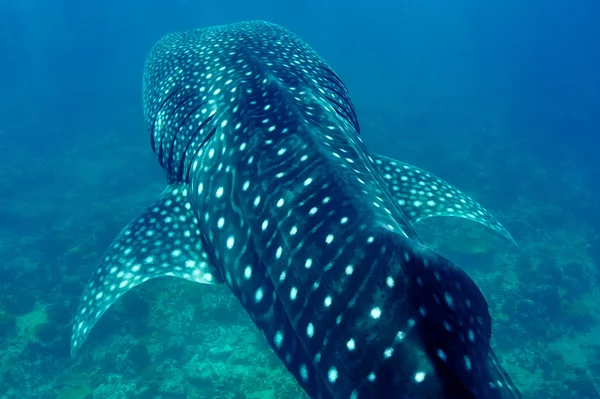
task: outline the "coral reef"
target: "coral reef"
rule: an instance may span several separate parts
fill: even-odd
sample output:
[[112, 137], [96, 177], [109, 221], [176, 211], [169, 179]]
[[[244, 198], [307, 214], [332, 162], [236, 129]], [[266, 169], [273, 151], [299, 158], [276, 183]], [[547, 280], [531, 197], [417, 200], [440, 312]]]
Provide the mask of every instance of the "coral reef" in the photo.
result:
[[[69, 137], [53, 150], [30, 148], [31, 142], [11, 143], [22, 151], [6, 152], [0, 174], [4, 189], [0, 204], [0, 341], [0, 396], [4, 398], [74, 399], [171, 398], [209, 399], [296, 399], [306, 397], [270, 349], [226, 287], [201, 285], [169, 278], [151, 280], [123, 296], [97, 323], [77, 360], [69, 359], [70, 324], [83, 288], [106, 247], [123, 226], [162, 190], [162, 176], [143, 138], [138, 135], [144, 125], [121, 120], [134, 134], [109, 124], [90, 134], [74, 137], [61, 130], [46, 132], [51, 123], [25, 125], [56, 137]], [[518, 249], [481, 228], [450, 220], [433, 220], [418, 226], [424, 242], [450, 257], [470, 274], [484, 292], [494, 319], [493, 343], [501, 361], [529, 399], [575, 399], [600, 397], [600, 305], [600, 236], [597, 231], [600, 220], [594, 187], [580, 177], [585, 173], [561, 161], [559, 166], [543, 160], [514, 139], [528, 135], [524, 128], [492, 114], [460, 119], [442, 110], [406, 118], [394, 109], [380, 112], [387, 117], [363, 115], [367, 143], [375, 150], [419, 165], [458, 185], [489, 208], [511, 230], [519, 245]], [[402, 140], [396, 132], [426, 129], [421, 141]]]

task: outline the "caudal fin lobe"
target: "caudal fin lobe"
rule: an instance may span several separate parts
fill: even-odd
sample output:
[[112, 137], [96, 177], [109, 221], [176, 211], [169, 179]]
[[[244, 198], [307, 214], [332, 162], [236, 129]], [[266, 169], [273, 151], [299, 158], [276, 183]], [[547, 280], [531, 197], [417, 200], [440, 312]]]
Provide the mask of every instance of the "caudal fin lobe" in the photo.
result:
[[491, 318], [486, 300], [474, 282], [459, 268], [447, 259], [422, 245], [416, 243], [412, 251], [407, 252], [404, 270], [409, 275], [408, 296], [416, 307], [419, 315], [415, 328], [425, 352], [431, 361], [446, 398], [462, 397], [477, 399], [505, 399], [520, 398], [519, 393], [499, 365], [490, 348], [491, 331]]

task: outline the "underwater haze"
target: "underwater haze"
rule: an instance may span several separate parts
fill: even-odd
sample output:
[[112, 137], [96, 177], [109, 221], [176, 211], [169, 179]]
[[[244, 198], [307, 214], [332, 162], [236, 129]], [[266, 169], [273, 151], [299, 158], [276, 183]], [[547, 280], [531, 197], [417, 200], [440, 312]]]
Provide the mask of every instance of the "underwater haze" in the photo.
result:
[[488, 209], [514, 237], [518, 247], [473, 223], [445, 218], [427, 220], [415, 226], [424, 243], [454, 261], [476, 282], [487, 300], [493, 323], [492, 348], [525, 399], [600, 399], [600, 171], [600, 3], [590, 0], [476, 1], [472, 0], [326, 1], [114, 1], [95, 2], [23, 0], [0, 0], [0, 398], [79, 399], [102, 398], [287, 399], [307, 397], [225, 285], [201, 285], [174, 278], [154, 279], [128, 292], [100, 319], [76, 358], [69, 357], [72, 325], [84, 288], [115, 236], [163, 191], [166, 179], [152, 150], [142, 107], [142, 78], [144, 63], [153, 45], [168, 33], [256, 19], [271, 21], [296, 33], [322, 56], [348, 87], [361, 128], [361, 136], [370, 150], [423, 168], [459, 188]]

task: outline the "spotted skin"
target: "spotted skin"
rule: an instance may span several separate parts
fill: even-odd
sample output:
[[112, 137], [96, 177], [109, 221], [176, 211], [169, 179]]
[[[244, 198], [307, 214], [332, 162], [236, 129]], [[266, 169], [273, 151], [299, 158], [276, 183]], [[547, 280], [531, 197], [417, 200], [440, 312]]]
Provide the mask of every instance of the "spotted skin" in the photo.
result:
[[205, 249], [206, 243], [199, 230], [197, 217], [191, 209], [189, 190], [182, 183], [168, 186], [155, 202], [125, 227], [106, 252], [94, 275], [90, 280], [82, 299], [75, 319], [71, 345], [72, 355], [76, 353], [96, 322], [115, 301], [126, 292], [134, 287], [156, 277], [171, 276], [206, 284], [224, 282], [218, 269], [212, 267], [213, 262]]
[[[206, 283], [226, 282], [281, 360], [311, 398], [428, 398], [503, 399], [520, 397], [490, 350], [491, 321], [486, 301], [472, 280], [451, 262], [421, 244], [411, 225], [418, 217], [421, 181], [429, 185], [432, 200], [443, 202], [432, 185], [454, 195], [445, 199], [445, 206], [455, 209], [468, 197], [431, 175], [403, 184], [395, 184], [419, 169], [386, 171], [393, 161], [370, 154], [360, 139], [358, 122], [346, 87], [328, 65], [300, 39], [286, 29], [260, 20], [168, 35], [156, 44], [147, 60], [144, 76], [144, 109], [151, 136], [151, 144], [170, 184], [159, 200], [125, 228], [109, 249], [86, 289], [74, 325], [72, 352], [75, 356], [95, 322], [121, 294], [149, 278], [168, 275]], [[452, 213], [484, 224], [506, 236], [505, 230], [475, 202], [469, 200], [468, 207], [475, 217], [460, 212]], [[429, 214], [444, 215], [443, 207]]]

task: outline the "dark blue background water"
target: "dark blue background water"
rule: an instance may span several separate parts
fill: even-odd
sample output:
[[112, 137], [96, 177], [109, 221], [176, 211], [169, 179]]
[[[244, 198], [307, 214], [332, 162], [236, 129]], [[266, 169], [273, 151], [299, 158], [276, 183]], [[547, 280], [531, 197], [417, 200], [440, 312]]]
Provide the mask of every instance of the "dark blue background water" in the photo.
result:
[[[514, 118], [539, 126], [527, 139], [535, 140], [538, 150], [552, 158], [575, 152], [579, 161], [584, 153], [590, 163], [594, 158], [594, 133], [599, 130], [594, 111], [599, 110], [600, 5], [592, 1], [569, 2], [565, 1], [414, 1], [380, 2], [314, 1], [286, 2], [265, 1], [249, 2], [198, 2], [182, 0], [170, 2], [109, 1], [89, 3], [64, 1], [52, 2], [27, 1], [1, 4], [2, 80], [5, 97], [20, 91], [46, 112], [52, 113], [56, 123], [67, 123], [66, 108], [83, 124], [89, 124], [106, 114], [113, 114], [123, 105], [139, 108], [141, 70], [147, 51], [156, 40], [168, 32], [249, 19], [266, 19], [285, 25], [305, 38], [338, 70], [349, 86], [360, 109], [383, 103], [396, 112], [431, 112], [432, 106], [453, 111], [460, 116], [480, 112], [476, 107], [504, 107]], [[121, 103], [115, 104], [115, 91]]]
[[[529, 343], [506, 359], [542, 379], [560, 381], [557, 397], [585, 397], [586, 385], [600, 368], [600, 355], [567, 361], [564, 369], [541, 367], [568, 355], [568, 346], [581, 341], [578, 352], [597, 336], [597, 284], [600, 207], [598, 203], [600, 166], [597, 154], [600, 142], [600, 2], [587, 0], [567, 1], [355, 1], [114, 1], [29, 1], [0, 2], [0, 150], [3, 167], [0, 177], [0, 231], [4, 239], [1, 290], [29, 284], [38, 304], [64, 300], [73, 308], [78, 290], [61, 297], [56, 290], [67, 272], [88, 276], [99, 256], [92, 256], [80, 267], [65, 260], [64, 253], [77, 242], [57, 240], [57, 232], [91, 238], [100, 254], [121, 226], [155, 195], [147, 192], [162, 185], [162, 175], [150, 151], [141, 109], [141, 87], [143, 64], [150, 47], [165, 33], [249, 19], [266, 19], [283, 25], [299, 34], [329, 62], [347, 84], [355, 102], [366, 142], [376, 151], [428, 168], [474, 195], [502, 219], [520, 241], [524, 254], [496, 255], [492, 269], [515, 290], [494, 291], [490, 282], [487, 295], [503, 303], [495, 309], [510, 319], [500, 326], [497, 335]], [[532, 396], [549, 395], [549, 387], [533, 383], [527, 388]], [[535, 342], [556, 346], [552, 355], [531, 356], [541, 350]], [[583, 327], [573, 327], [575, 312], [590, 314]], [[555, 314], [554, 299], [571, 312]], [[544, 336], [547, 325], [557, 326], [551, 337]], [[479, 274], [484, 289], [492, 277]], [[546, 288], [540, 289], [540, 274], [550, 275], [543, 283]], [[507, 278], [502, 267], [517, 269]], [[45, 378], [49, 384], [56, 375], [50, 372]], [[97, 224], [102, 226], [99, 232], [89, 233]], [[526, 300], [532, 301], [534, 310], [525, 307]], [[527, 352], [528, 360], [514, 360]]]

